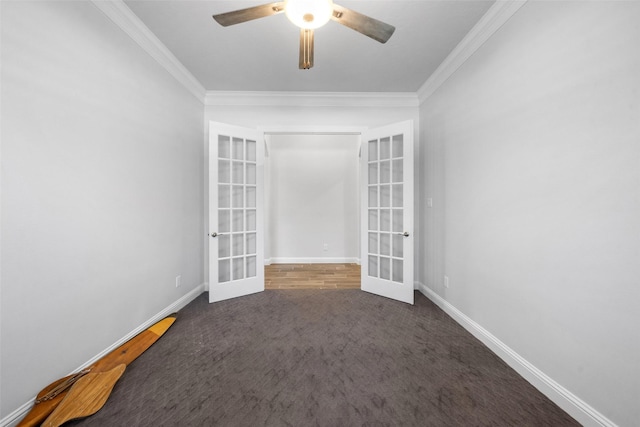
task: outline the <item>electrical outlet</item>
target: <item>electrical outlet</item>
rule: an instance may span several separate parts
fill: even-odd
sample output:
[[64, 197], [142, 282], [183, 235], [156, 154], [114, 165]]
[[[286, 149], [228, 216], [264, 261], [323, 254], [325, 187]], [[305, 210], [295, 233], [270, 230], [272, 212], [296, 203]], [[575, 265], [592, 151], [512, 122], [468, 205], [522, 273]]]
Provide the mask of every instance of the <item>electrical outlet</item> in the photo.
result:
[[328, 248], [328, 244], [325, 243], [323, 246], [323, 251], [328, 251], [329, 247]]
[[179, 276], [176, 276], [175, 280], [175, 284], [176, 288], [180, 287], [181, 285], [181, 275], [177, 275]]
[[449, 288], [449, 278], [448, 276], [444, 276], [444, 284], [445, 288]]
[[432, 206], [433, 208], [433, 200], [432, 198], [428, 198], [426, 199], [427, 205], [427, 207], [431, 208]]

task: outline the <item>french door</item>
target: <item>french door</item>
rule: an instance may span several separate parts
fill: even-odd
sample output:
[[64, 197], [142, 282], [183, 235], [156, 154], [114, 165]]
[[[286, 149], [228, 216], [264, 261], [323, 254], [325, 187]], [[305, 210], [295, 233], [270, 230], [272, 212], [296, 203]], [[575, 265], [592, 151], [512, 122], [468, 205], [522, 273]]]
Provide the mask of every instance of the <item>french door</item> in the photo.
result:
[[362, 136], [361, 165], [361, 228], [361, 289], [376, 294], [411, 304], [414, 302], [413, 263], [413, 121], [407, 121], [379, 128], [367, 130]]
[[210, 121], [209, 141], [209, 301], [214, 302], [262, 291], [264, 286], [263, 171], [264, 163], [264, 150], [263, 133], [254, 129], [239, 127]]

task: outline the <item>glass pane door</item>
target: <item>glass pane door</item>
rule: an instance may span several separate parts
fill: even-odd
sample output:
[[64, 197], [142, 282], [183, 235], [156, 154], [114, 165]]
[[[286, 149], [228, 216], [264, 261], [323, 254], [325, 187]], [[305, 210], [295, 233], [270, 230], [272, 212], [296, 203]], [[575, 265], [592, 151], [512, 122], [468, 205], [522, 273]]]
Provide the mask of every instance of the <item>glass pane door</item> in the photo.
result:
[[363, 213], [362, 272], [362, 289], [368, 291], [402, 301], [413, 303], [413, 280], [412, 235], [413, 213], [412, 122], [404, 122], [398, 124], [371, 130], [364, 135], [362, 164], [363, 180], [367, 187], [363, 189]]
[[261, 216], [262, 179], [263, 153], [262, 146], [257, 142], [263, 140], [257, 131], [253, 130], [212, 123], [210, 131], [210, 225], [210, 301], [217, 301], [264, 290], [264, 281]]

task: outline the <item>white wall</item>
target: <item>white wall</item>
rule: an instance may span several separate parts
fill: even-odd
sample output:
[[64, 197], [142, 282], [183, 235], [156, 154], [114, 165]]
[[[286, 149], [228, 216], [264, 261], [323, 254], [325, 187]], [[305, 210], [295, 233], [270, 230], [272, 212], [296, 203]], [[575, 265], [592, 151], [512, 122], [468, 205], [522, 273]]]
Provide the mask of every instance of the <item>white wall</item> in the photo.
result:
[[[2, 103], [1, 342], [1, 419], [27, 402], [46, 384], [74, 370], [203, 283], [203, 105], [90, 2], [2, 2]], [[182, 288], [175, 289], [175, 275], [182, 275]]]
[[[319, 101], [314, 102], [302, 96], [284, 100], [276, 96], [272, 98], [259, 96], [251, 100], [251, 95], [241, 94], [238, 102], [223, 103], [215, 104], [215, 92], [213, 104], [205, 106], [205, 120], [255, 128], [282, 129], [302, 128], [307, 129], [323, 129], [370, 128], [407, 120], [414, 120], [415, 159], [417, 160], [420, 149], [417, 135], [419, 130], [417, 106], [398, 105], [393, 97], [389, 97], [389, 104], [384, 106], [384, 102], [369, 103], [366, 98], [362, 102], [358, 96], [345, 97], [342, 106], [339, 99], [327, 101], [325, 106], [323, 96], [318, 96]], [[420, 203], [416, 203], [416, 217], [420, 215]], [[205, 277], [208, 277], [208, 263], [205, 263]], [[419, 185], [415, 186], [415, 194], [419, 195]], [[208, 206], [207, 190], [205, 194], [205, 206]], [[208, 146], [205, 146], [205, 156], [208, 156]], [[206, 259], [208, 259], [208, 249], [205, 245]], [[416, 255], [418, 242], [416, 238]], [[361, 102], [365, 105], [354, 105]], [[415, 233], [419, 233], [416, 225]], [[416, 185], [418, 183], [416, 171]], [[208, 229], [207, 223], [204, 229]]]
[[[423, 239], [426, 243], [426, 263], [420, 273], [422, 282], [562, 386], [620, 426], [635, 426], [640, 418], [640, 342], [638, 328], [640, 318], [640, 174], [640, 2], [537, 2], [529, 1], [420, 108], [424, 190], [435, 202], [423, 220]], [[443, 288], [443, 275], [450, 277], [450, 288]]]
[[270, 135], [268, 145], [268, 175], [265, 179], [269, 186], [265, 209], [269, 220], [265, 227], [269, 246], [266, 250], [267, 256], [274, 263], [299, 262], [355, 262], [359, 257], [359, 137], [355, 135]]

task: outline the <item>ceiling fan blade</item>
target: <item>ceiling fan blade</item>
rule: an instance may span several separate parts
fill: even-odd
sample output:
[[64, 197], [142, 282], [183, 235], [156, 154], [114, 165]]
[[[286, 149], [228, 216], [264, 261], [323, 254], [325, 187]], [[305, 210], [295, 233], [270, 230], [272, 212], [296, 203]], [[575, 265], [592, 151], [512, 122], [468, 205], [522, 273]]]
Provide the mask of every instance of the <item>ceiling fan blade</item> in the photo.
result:
[[381, 43], [386, 43], [394, 32], [396, 27], [346, 8], [338, 5], [334, 3], [334, 11], [331, 17], [332, 20], [337, 22], [363, 34]]
[[284, 2], [276, 2], [262, 5], [248, 8], [215, 15], [212, 16], [219, 24], [226, 27], [227, 26], [233, 25], [253, 20], [278, 14], [284, 12]]
[[299, 69], [309, 69], [313, 67], [314, 59], [314, 31], [311, 29], [300, 29], [300, 46], [299, 65]]

